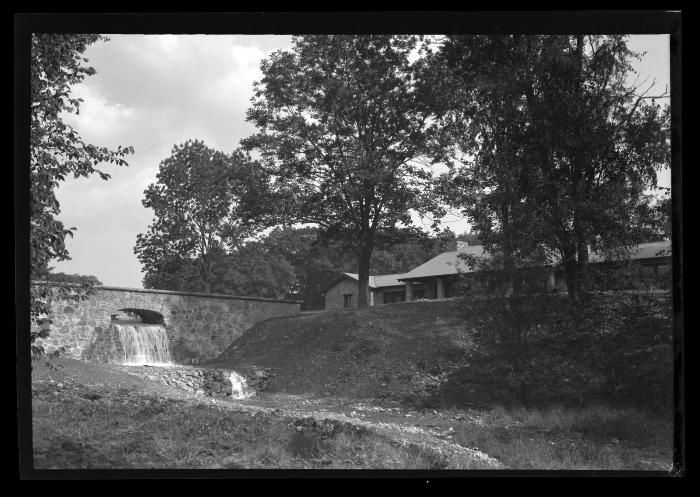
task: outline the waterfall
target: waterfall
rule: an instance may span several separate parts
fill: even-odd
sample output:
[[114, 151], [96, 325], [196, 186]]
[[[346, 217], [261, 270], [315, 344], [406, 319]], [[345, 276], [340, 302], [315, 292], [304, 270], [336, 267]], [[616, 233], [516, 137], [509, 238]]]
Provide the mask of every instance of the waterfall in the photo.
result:
[[244, 399], [248, 398], [252, 396], [254, 392], [245, 392], [248, 388], [246, 378], [239, 374], [234, 371], [232, 371], [229, 378], [232, 386], [232, 397], [235, 399]]
[[136, 323], [112, 323], [112, 325], [117, 331], [123, 348], [124, 356], [123, 365], [145, 365], [162, 366], [171, 365], [168, 339], [164, 325]]

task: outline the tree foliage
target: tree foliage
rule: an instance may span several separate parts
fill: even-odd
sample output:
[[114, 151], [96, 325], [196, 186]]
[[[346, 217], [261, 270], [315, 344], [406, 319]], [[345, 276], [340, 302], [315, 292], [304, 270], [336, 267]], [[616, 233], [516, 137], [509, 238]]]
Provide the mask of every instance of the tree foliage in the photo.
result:
[[357, 254], [360, 287], [358, 305], [366, 305], [370, 259], [377, 242], [376, 235], [379, 231], [390, 232], [400, 224], [411, 225], [410, 210], [425, 211], [432, 206], [431, 198], [423, 194], [430, 178], [429, 169], [413, 161], [424, 155], [429, 139], [427, 122], [431, 111], [425, 104], [417, 84], [420, 62], [412, 63], [409, 57], [417, 42], [413, 36], [363, 36], [315, 35], [294, 37], [292, 50], [275, 52], [260, 64], [264, 77], [255, 87], [255, 96], [247, 118], [261, 130], [242, 142], [246, 148], [257, 150], [268, 173], [272, 176], [277, 218], [318, 225], [326, 236], [342, 241]]
[[[224, 256], [212, 282], [211, 290], [215, 293], [301, 300], [303, 309], [324, 309], [323, 292], [344, 272], [353, 272], [356, 265], [356, 255], [341, 242], [324, 239], [317, 227], [279, 227], [256, 240], [248, 240], [244, 245]], [[371, 274], [384, 274], [405, 272], [423, 263], [443, 251], [451, 249], [455, 236], [448, 231], [440, 237], [423, 236], [419, 238], [407, 234], [405, 239], [385, 248], [374, 250], [370, 266]], [[161, 262], [157, 271], [147, 273], [144, 283], [145, 287], [184, 291], [205, 291], [194, 260], [177, 256]]]
[[[88, 60], [81, 56], [89, 44], [107, 38], [92, 34], [44, 34], [36, 33], [31, 36], [30, 88], [31, 102], [30, 129], [30, 277], [37, 279], [46, 278], [49, 271], [49, 261], [70, 259], [64, 243], [66, 236], [73, 236], [74, 228], [66, 229], [57, 217], [60, 213], [60, 206], [55, 193], [56, 189], [68, 176], [85, 177], [95, 173], [106, 180], [111, 176], [97, 167], [107, 163], [119, 166], [128, 166], [124, 156], [135, 153], [133, 148], [119, 146], [116, 151], [86, 143], [72, 127], [63, 122], [65, 114], [78, 113], [83, 99], [71, 98], [71, 88], [96, 72], [94, 68], [84, 65]], [[30, 286], [30, 310], [32, 322], [37, 326], [31, 333], [32, 352], [35, 357], [41, 355], [42, 349], [34, 344], [36, 339], [48, 337], [50, 321], [51, 298], [64, 299], [86, 297], [90, 285], [71, 290], [52, 291], [46, 284]]]
[[446, 145], [437, 155], [454, 166], [441, 185], [441, 191], [451, 204], [461, 206], [473, 224], [474, 230], [489, 250], [503, 253], [504, 270], [545, 262], [551, 253], [562, 257], [569, 293], [575, 300], [585, 284], [589, 248], [611, 254], [620, 254], [643, 238], [651, 216], [645, 191], [656, 187], [656, 173], [670, 163], [669, 108], [656, 102], [661, 95], [650, 95], [651, 87], [628, 83], [633, 55], [627, 48], [624, 36], [513, 36], [449, 36], [431, 59], [436, 87], [443, 102], [437, 113]]
[[97, 167], [107, 162], [119, 166], [129, 165], [123, 158], [134, 151], [132, 147], [119, 147], [113, 150], [85, 143], [74, 129], [62, 121], [66, 113], [79, 113], [82, 100], [70, 97], [71, 88], [96, 72], [94, 68], [83, 65], [89, 61], [81, 56], [88, 45], [104, 38], [98, 35], [48, 34], [33, 34], [31, 42], [31, 117], [30, 150], [30, 266], [33, 277], [41, 277], [46, 274], [50, 260], [65, 260], [69, 258], [65, 245], [65, 236], [71, 236], [75, 228], [67, 229], [56, 218], [61, 210], [55, 194], [57, 186], [71, 174], [75, 177], [86, 177], [95, 173], [105, 180], [111, 177]]
[[46, 277], [46, 281], [64, 283], [84, 284], [95, 285], [102, 285], [102, 282], [96, 277], [92, 275], [68, 274], [61, 272], [56, 273], [50, 270]]
[[254, 232], [255, 226], [243, 213], [251, 198], [255, 198], [255, 176], [250, 160], [242, 153], [237, 151], [230, 155], [207, 147], [202, 141], [190, 140], [173, 148], [171, 155], [161, 162], [156, 182], [148, 186], [144, 194], [143, 205], [154, 210], [155, 219], [146, 233], [138, 235], [135, 252], [146, 270], [146, 283], [153, 283], [152, 277], [159, 274], [169, 274], [163, 268], [174, 264], [178, 271], [186, 271], [179, 278], [192, 272], [192, 267], [181, 262], [193, 261], [205, 292], [210, 293], [215, 276], [228, 252], [241, 245], [243, 241]]

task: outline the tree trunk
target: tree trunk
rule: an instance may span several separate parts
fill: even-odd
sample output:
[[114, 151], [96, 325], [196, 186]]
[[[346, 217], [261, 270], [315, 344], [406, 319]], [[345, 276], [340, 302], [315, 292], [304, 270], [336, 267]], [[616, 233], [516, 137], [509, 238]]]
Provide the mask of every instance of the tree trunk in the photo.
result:
[[578, 287], [579, 293], [584, 293], [588, 291], [588, 261], [589, 263], [588, 245], [583, 241], [579, 241], [577, 248], [577, 267], [576, 265]]
[[[577, 258], [576, 275], [577, 297], [588, 290], [587, 284], [588, 255], [587, 232], [581, 212], [581, 207], [589, 200], [585, 192], [586, 188], [584, 174], [587, 163], [587, 152], [584, 145], [583, 127], [574, 128], [575, 138], [574, 147], [572, 153], [573, 179], [574, 232], [576, 243], [576, 254]], [[577, 44], [575, 53], [576, 63], [575, 101], [577, 104], [576, 115], [582, 117], [584, 113], [584, 104], [582, 83], [583, 77], [583, 55], [584, 35], [576, 35]]]
[[563, 262], [567, 292], [572, 302], [577, 302], [579, 298], [578, 265], [576, 254], [576, 250], [572, 247], [571, 248], [563, 251]]
[[370, 262], [373, 246], [370, 234], [364, 234], [360, 240], [358, 279], [358, 291], [357, 308], [367, 308], [369, 305], [368, 299], [369, 289], [369, 278]]
[[213, 277], [213, 267], [214, 265], [210, 258], [210, 254], [206, 254], [202, 256], [201, 270], [201, 274], [200, 276], [204, 285], [205, 293], [211, 293], [211, 289]]

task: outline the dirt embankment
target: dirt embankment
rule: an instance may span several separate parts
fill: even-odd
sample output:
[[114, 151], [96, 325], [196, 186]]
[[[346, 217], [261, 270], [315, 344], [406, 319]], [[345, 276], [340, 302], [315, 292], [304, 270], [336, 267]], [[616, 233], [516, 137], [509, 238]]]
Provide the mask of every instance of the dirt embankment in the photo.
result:
[[392, 304], [361, 310], [326, 312], [266, 321], [252, 328], [209, 365], [238, 371], [250, 377], [257, 367], [269, 372], [268, 392], [360, 399], [412, 408], [488, 408], [500, 405], [542, 408], [561, 406], [577, 408], [599, 404], [622, 408], [633, 407], [662, 413], [670, 410], [672, 395], [672, 328], [668, 317], [646, 313], [646, 308], [626, 308], [629, 317], [612, 329], [601, 330], [592, 324], [550, 326], [520, 342], [493, 342], [493, 329], [484, 329], [484, 322], [495, 313], [489, 308], [467, 312], [464, 302], [456, 299]]
[[380, 306], [363, 310], [308, 314], [297, 317], [271, 320], [261, 323], [250, 330], [219, 357], [206, 365], [236, 370], [248, 376], [255, 368], [264, 368], [271, 373], [268, 390], [272, 392], [396, 400], [405, 400], [428, 395], [431, 389], [436, 388], [447, 373], [462, 363], [469, 346], [469, 335], [458, 300], [426, 301]]

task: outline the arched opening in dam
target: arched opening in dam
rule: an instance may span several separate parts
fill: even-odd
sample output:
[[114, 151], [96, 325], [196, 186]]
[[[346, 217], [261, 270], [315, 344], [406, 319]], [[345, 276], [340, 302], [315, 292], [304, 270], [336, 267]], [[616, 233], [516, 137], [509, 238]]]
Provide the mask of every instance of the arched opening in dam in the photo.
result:
[[113, 336], [118, 337], [121, 346], [118, 351], [120, 357], [113, 358], [124, 365], [136, 365], [167, 366], [172, 365], [169, 342], [163, 314], [150, 310], [131, 308], [124, 308], [111, 315], [110, 331]]

